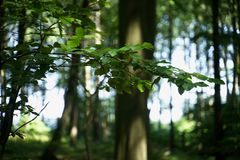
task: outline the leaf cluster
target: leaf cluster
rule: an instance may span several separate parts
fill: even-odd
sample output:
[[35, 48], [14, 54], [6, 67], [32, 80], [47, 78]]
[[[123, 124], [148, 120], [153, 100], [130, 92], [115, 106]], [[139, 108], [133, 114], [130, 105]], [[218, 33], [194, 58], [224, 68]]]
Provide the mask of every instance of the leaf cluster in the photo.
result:
[[[129, 45], [119, 48], [110, 48], [99, 45], [86, 47], [87, 48], [76, 48], [76, 45], [68, 45], [68, 48], [64, 47], [62, 48], [64, 52], [81, 55], [81, 65], [90, 66], [95, 69], [95, 76], [103, 76], [106, 82], [100, 87], [108, 91], [112, 88], [116, 89], [120, 93], [124, 92], [131, 93], [135, 87], [141, 92], [144, 92], [145, 88], [151, 90], [153, 85], [158, 83], [162, 77], [168, 79], [168, 81], [177, 85], [179, 93], [182, 94], [185, 92], [197, 87], [204, 87], [208, 86], [207, 82], [212, 83], [224, 84], [223, 81], [208, 77], [199, 73], [189, 73], [185, 71], [178, 68], [172, 66], [164, 60], [161, 61], [149, 60], [144, 59], [139, 53], [145, 50], [153, 50], [153, 46], [149, 43], [146, 42], [142, 44], [133, 45]], [[149, 78], [145, 78], [141, 75], [150, 75], [155, 77], [154, 80], [149, 80]], [[70, 38], [70, 42], [73, 40]], [[67, 44], [71, 44], [68, 41]], [[62, 44], [57, 46], [63, 46]]]
[[[72, 25], [79, 26], [76, 31], [76, 35], [71, 37], [71, 41], [69, 40], [66, 46], [73, 46], [75, 47], [79, 45], [84, 34], [91, 32], [95, 32], [95, 23], [90, 19], [90, 15], [95, 11], [97, 5], [99, 9], [105, 4], [103, 0], [98, 1], [94, 0], [91, 1], [88, 8], [83, 8], [78, 5], [73, 5], [68, 2], [55, 1], [49, 0], [28, 0], [15, 1], [6, 0], [1, 7], [5, 12], [4, 17], [1, 18], [3, 26], [0, 26], [1, 30], [6, 36], [6, 40], [5, 44], [1, 39], [1, 46], [5, 46], [1, 48], [0, 61], [0, 67], [1, 73], [4, 73], [4, 82], [0, 84], [3, 91], [0, 98], [7, 99], [7, 101], [2, 101], [1, 106], [1, 114], [10, 109], [10, 105], [14, 104], [14, 110], [19, 110], [24, 114], [32, 113], [37, 115], [32, 106], [28, 105], [28, 95], [22, 91], [25, 87], [29, 87], [31, 85], [38, 86], [40, 80], [44, 80], [48, 72], [56, 72], [62, 64], [69, 60], [69, 56], [58, 54], [56, 49], [58, 44], [53, 42], [64, 41], [69, 37], [67, 32]], [[24, 32], [20, 33], [19, 28], [21, 23]], [[24, 35], [22, 39], [18, 38], [20, 34]], [[13, 102], [8, 101], [8, 99], [13, 99]], [[85, 32], [83, 34], [83, 27]]]

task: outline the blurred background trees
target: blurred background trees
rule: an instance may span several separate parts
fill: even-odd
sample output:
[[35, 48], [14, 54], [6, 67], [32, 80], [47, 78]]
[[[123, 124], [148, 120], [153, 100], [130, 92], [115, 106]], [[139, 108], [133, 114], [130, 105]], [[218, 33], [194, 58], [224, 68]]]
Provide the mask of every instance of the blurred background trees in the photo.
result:
[[[204, 0], [183, 1], [171, 0], [160, 0], [156, 1], [116, 0], [74, 0], [70, 1], [52, 0], [17, 1], [0, 0], [0, 46], [1, 96], [0, 135], [1, 151], [6, 150], [5, 159], [29, 158], [56, 159], [127, 159], [131, 160], [162, 159], [209, 159], [214, 158], [218, 160], [239, 158], [240, 148], [240, 56], [240, 0], [214, 0], [210, 1]], [[185, 93], [180, 98], [176, 85], [167, 83], [162, 79], [152, 90], [141, 93], [141, 85], [137, 86], [138, 90], [132, 90], [133, 94], [120, 94], [124, 85], [124, 79], [119, 82], [106, 79], [105, 73], [110, 72], [116, 75], [127, 74], [119, 69], [125, 67], [112, 59], [110, 64], [108, 57], [102, 54], [109, 51], [109, 47], [121, 47], [127, 44], [136, 44], [150, 41], [155, 47], [154, 52], [145, 50], [140, 53], [145, 59], [167, 60], [174, 66], [192, 72], [199, 72], [207, 76], [224, 79], [225, 85], [214, 84], [209, 87], [197, 88]], [[59, 99], [50, 99], [57, 102], [64, 98], [64, 103], [59, 106], [51, 106], [51, 102], [47, 106], [46, 97], [49, 90], [48, 83], [54, 83], [54, 87], [65, 91], [64, 96], [59, 95]], [[62, 115], [58, 115], [59, 119], [49, 119], [44, 111], [39, 112], [44, 106], [52, 107], [56, 110], [62, 110]], [[41, 102], [40, 107], [35, 106], [29, 98], [36, 94]], [[148, 80], [156, 77], [135, 71], [134, 74]], [[48, 82], [50, 76], [55, 77], [55, 82]], [[27, 124], [36, 114], [37, 120]], [[69, 54], [63, 54], [60, 49], [64, 49]], [[115, 91], [109, 88], [113, 86], [117, 86]], [[78, 51], [85, 52], [81, 55], [75, 53]], [[9, 142], [5, 148], [9, 135], [11, 135]], [[112, 49], [111, 56], [116, 53]], [[23, 124], [27, 125], [18, 130]], [[36, 153], [31, 155], [32, 149]]]

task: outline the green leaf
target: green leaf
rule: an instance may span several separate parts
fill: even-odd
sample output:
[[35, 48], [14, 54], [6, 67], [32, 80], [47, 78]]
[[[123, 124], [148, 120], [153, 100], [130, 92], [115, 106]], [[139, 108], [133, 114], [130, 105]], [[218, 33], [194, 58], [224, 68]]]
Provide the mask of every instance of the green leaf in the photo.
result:
[[21, 93], [20, 95], [21, 101], [26, 102], [28, 102], [28, 98], [26, 94]]
[[67, 46], [71, 48], [74, 48], [79, 46], [81, 39], [80, 37], [76, 36], [72, 36], [68, 42], [67, 40]]
[[195, 87], [194, 84], [188, 83], [184, 83], [182, 86], [183, 89], [187, 91], [188, 91]]
[[105, 86], [105, 90], [108, 92], [110, 92], [110, 87], [109, 86]]
[[196, 72], [192, 74], [193, 76], [201, 80], [205, 80], [204, 81], [208, 79], [208, 77], [202, 74], [198, 73], [196, 73]]
[[171, 63], [165, 60], [162, 60], [157, 63], [160, 63], [169, 64]]
[[132, 49], [128, 46], [123, 46], [125, 47], [120, 47], [122, 48], [118, 49], [119, 52], [123, 53], [128, 51]]
[[178, 87], [178, 91], [181, 96], [184, 92], [185, 91], [183, 87], [179, 86]]
[[158, 77], [155, 79], [154, 78], [153, 84], [156, 84], [160, 81], [161, 77], [160, 76]]
[[107, 73], [108, 71], [109, 73], [109, 68], [106, 66], [99, 68], [95, 70], [95, 75], [102, 75]]
[[117, 55], [118, 54], [117, 50], [113, 49], [112, 48], [109, 52], [109, 54], [113, 57]]
[[145, 87], [150, 90], [152, 89], [152, 85], [153, 85], [150, 81], [146, 80], [143, 81], [144, 87]]
[[145, 49], [153, 50], [154, 48], [152, 44], [147, 42], [145, 42], [142, 44]]
[[135, 45], [131, 46], [131, 50], [136, 51], [143, 50], [144, 48], [144, 46], [140, 44]]
[[66, 25], [67, 24], [72, 24], [70, 23], [74, 22], [75, 18], [68, 16], [70, 17], [65, 17], [61, 19], [62, 23]]
[[107, 83], [108, 83], [108, 85], [112, 87], [113, 88], [114, 88], [118, 87], [119, 81], [119, 79], [115, 78], [110, 78]]
[[213, 83], [220, 84], [224, 84], [226, 83], [222, 80], [213, 78], [209, 78], [208, 81]]
[[53, 46], [56, 48], [61, 48], [61, 45], [57, 42], [55, 42]]
[[194, 83], [196, 86], [203, 87], [207, 87], [208, 85], [206, 83], [202, 82], [198, 82]]
[[137, 84], [137, 87], [140, 92], [144, 92], [144, 86], [141, 82]]
[[102, 68], [99, 68], [95, 70], [95, 75], [102, 75], [103, 71]]
[[77, 38], [82, 39], [84, 35], [84, 31], [82, 27], [77, 27], [75, 31], [75, 34], [79, 37]]

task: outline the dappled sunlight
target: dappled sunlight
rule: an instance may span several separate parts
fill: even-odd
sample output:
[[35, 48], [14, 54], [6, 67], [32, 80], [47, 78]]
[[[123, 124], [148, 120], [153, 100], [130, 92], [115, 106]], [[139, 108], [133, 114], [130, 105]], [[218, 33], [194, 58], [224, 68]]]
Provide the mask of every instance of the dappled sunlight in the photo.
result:
[[177, 122], [177, 127], [178, 131], [183, 132], [189, 132], [193, 131], [196, 124], [196, 122], [194, 121], [190, 121], [184, 118], [181, 119], [181, 120]]
[[[15, 137], [11, 137], [12, 140], [17, 140], [20, 138], [27, 141], [38, 141], [45, 142], [49, 141], [50, 137], [49, 137], [51, 129], [41, 120], [39, 119], [37, 119], [30, 123], [28, 123], [30, 119], [31, 120], [29, 116], [27, 116], [25, 117], [20, 119], [18, 123], [14, 126], [15, 130], [13, 130], [14, 132], [17, 128], [18, 130], [15, 135]], [[25, 125], [24, 127], [20, 128], [19, 127], [23, 125]]]

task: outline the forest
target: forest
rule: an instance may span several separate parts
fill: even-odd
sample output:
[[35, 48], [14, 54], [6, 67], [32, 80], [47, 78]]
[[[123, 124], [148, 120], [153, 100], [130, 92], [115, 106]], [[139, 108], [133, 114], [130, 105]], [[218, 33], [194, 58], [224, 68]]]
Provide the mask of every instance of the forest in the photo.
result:
[[240, 0], [234, 0], [83, 0], [0, 0], [0, 151], [0, 160], [240, 160]]

